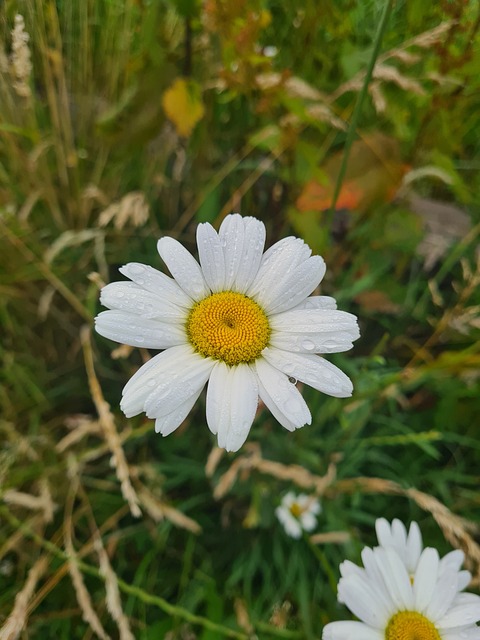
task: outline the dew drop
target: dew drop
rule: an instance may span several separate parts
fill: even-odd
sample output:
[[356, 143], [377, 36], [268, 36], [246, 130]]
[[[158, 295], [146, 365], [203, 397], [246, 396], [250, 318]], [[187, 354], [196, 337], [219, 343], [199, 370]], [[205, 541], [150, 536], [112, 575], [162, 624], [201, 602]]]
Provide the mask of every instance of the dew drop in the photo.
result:
[[123, 291], [118, 291], [117, 294], [117, 298], [123, 298], [125, 294], [124, 293]]
[[285, 363], [282, 368], [283, 372], [287, 374], [287, 375], [293, 373], [293, 372], [295, 368], [294, 364], [290, 363]]
[[129, 267], [130, 272], [134, 275], [137, 275], [143, 273], [145, 270], [145, 266], [138, 264], [131, 264]]
[[137, 336], [136, 338], [135, 336], [135, 341], [138, 343], [143, 343], [145, 340], [145, 338], [141, 336]]
[[292, 376], [290, 376], [289, 375], [288, 380], [291, 384], [296, 385], [297, 383], [297, 379]]
[[315, 343], [312, 340], [306, 339], [301, 342], [301, 344], [302, 348], [308, 351], [312, 351], [315, 347]]
[[194, 284], [192, 287], [192, 289], [195, 295], [201, 295], [203, 292], [203, 286], [199, 284]]

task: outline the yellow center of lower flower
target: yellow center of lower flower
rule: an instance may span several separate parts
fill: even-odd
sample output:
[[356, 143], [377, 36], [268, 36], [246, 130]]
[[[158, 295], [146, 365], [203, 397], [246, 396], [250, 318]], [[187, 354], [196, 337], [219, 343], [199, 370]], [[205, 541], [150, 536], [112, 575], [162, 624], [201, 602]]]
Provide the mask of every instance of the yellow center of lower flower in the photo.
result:
[[293, 516], [297, 518], [298, 518], [302, 515], [305, 510], [306, 509], [302, 507], [297, 503], [293, 503], [290, 507], [290, 511]]
[[194, 305], [188, 317], [186, 327], [188, 337], [197, 352], [204, 356], [220, 360], [231, 366], [254, 361], [267, 345], [270, 335], [270, 326], [265, 313], [255, 301], [243, 294], [229, 291], [212, 294]]
[[396, 614], [390, 619], [385, 632], [385, 640], [441, 640], [441, 637], [434, 624], [421, 614], [414, 611], [403, 611]]

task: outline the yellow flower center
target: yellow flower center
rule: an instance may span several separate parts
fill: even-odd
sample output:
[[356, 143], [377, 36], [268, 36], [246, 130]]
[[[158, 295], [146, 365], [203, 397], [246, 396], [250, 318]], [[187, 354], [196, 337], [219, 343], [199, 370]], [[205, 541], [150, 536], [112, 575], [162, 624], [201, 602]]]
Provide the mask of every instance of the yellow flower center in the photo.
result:
[[390, 619], [385, 632], [385, 640], [442, 640], [434, 624], [418, 612], [413, 611], [403, 611], [396, 614]]
[[188, 337], [195, 350], [203, 356], [221, 360], [231, 366], [254, 361], [267, 345], [270, 335], [270, 326], [265, 313], [255, 301], [243, 294], [229, 291], [212, 294], [194, 305], [188, 317], [186, 327]]
[[305, 510], [306, 509], [302, 507], [297, 503], [293, 503], [290, 507], [290, 511], [292, 515], [296, 518], [298, 518], [302, 515]]

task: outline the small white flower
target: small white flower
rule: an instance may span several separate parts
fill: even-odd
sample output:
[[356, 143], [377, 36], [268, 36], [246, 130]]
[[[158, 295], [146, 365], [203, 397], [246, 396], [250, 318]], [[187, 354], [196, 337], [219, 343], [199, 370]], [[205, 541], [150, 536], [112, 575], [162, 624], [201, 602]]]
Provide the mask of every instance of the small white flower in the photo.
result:
[[311, 531], [316, 527], [317, 521], [316, 517], [321, 511], [321, 506], [317, 498], [304, 494], [295, 495], [293, 492], [288, 492], [283, 498], [280, 506], [276, 508], [275, 512], [278, 519], [283, 526], [287, 534], [292, 537], [297, 539], [301, 537], [303, 531]]
[[292, 382], [298, 380], [332, 396], [347, 397], [352, 393], [352, 381], [339, 369], [318, 355], [349, 350], [359, 334], [355, 315], [337, 310], [334, 298], [310, 295], [323, 278], [326, 267], [321, 256], [312, 256], [310, 248], [300, 239], [288, 236], [263, 253], [266, 227], [259, 220], [234, 214], [226, 217], [217, 233], [209, 223], [197, 225], [197, 240], [200, 263], [175, 239], [166, 236], [158, 241], [158, 250], [173, 278], [143, 264], [131, 263], [119, 269], [131, 282], [114, 282], [102, 288], [100, 300], [109, 309], [96, 317], [96, 329], [99, 334], [121, 343], [162, 351], [141, 367], [124, 388], [121, 407], [128, 418], [143, 412], [155, 421], [155, 430], [167, 436], [182, 423], [194, 405], [207, 381], [206, 415], [209, 428], [218, 438], [218, 445], [230, 451], [237, 451], [246, 439], [255, 416], [259, 396], [281, 425], [291, 431], [311, 423], [311, 414], [301, 394]]
[[422, 550], [421, 534], [415, 522], [411, 527], [408, 536], [404, 525], [397, 520], [390, 525], [382, 519], [376, 522], [377, 533], [381, 546], [373, 549], [365, 548], [362, 553], [364, 569], [346, 560], [340, 566], [341, 577], [338, 587], [338, 600], [346, 605], [359, 620], [358, 622], [333, 622], [326, 625], [323, 631], [323, 640], [480, 640], [480, 628], [475, 623], [480, 620], [480, 596], [469, 593], [461, 593], [471, 579], [470, 572], [459, 570], [465, 555], [457, 549], [440, 559], [437, 550], [429, 547]]

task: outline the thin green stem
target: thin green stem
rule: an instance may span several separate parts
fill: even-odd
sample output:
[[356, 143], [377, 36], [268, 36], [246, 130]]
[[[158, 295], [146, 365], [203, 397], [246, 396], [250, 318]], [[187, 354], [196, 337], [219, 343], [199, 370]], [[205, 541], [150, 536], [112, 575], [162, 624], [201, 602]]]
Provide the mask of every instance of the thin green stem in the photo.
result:
[[331, 206], [330, 217], [332, 217], [335, 210], [336, 205], [345, 175], [349, 156], [356, 132], [357, 124], [359, 117], [377, 59], [379, 55], [382, 42], [394, 0], [387, 0], [384, 6], [377, 32], [375, 37], [373, 49], [362, 87], [357, 100], [352, 116], [347, 134], [342, 161], [336, 183]]

